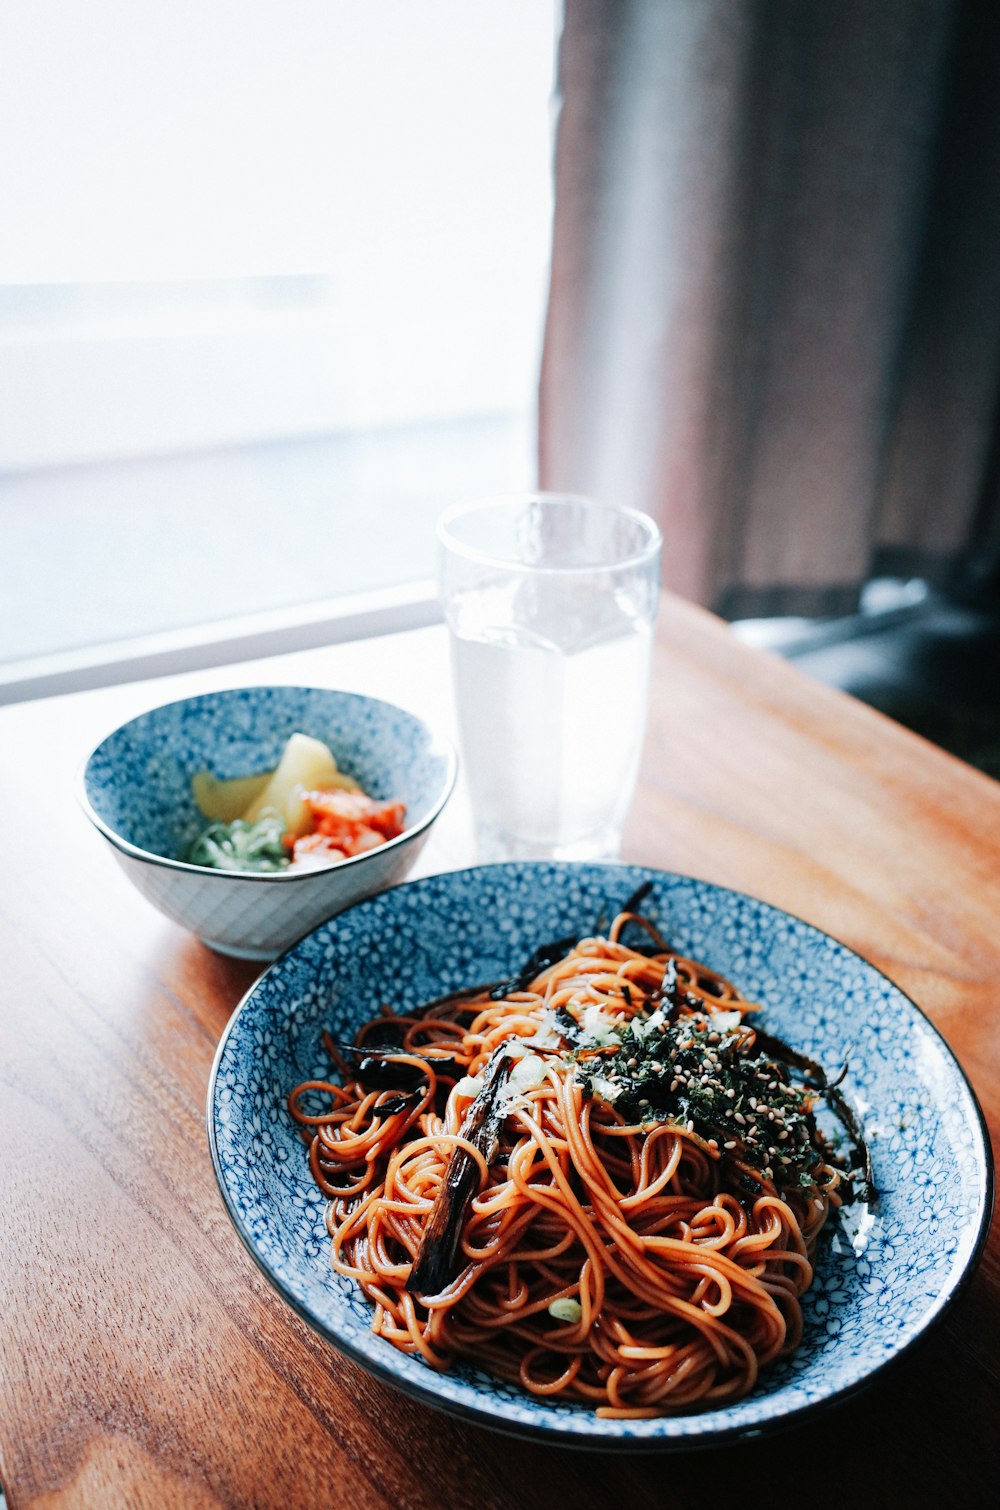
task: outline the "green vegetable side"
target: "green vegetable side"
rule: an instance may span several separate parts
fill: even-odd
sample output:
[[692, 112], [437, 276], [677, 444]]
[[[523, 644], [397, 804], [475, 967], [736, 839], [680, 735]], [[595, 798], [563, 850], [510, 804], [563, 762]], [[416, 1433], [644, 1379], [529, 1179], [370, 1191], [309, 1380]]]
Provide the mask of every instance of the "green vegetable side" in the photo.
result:
[[379, 802], [365, 794], [354, 779], [339, 769], [328, 746], [299, 732], [290, 736], [275, 771], [223, 780], [204, 770], [192, 777], [192, 793], [204, 817], [212, 820], [181, 857], [188, 863], [212, 869], [263, 874], [325, 866], [343, 861], [383, 844], [403, 832], [406, 805], [399, 801]]
[[266, 814], [253, 825], [239, 818], [229, 823], [216, 822], [208, 826], [191, 845], [184, 857], [188, 863], [222, 870], [267, 873], [288, 869], [291, 863], [291, 854], [283, 842], [286, 830], [285, 821], [278, 813]]

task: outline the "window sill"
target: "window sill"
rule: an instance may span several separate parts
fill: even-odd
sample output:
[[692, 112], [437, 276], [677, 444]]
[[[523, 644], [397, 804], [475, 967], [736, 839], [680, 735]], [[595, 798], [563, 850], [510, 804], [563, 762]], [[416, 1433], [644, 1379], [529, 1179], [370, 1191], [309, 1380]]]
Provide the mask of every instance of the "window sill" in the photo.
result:
[[0, 705], [316, 648], [344, 641], [385, 635], [438, 623], [442, 618], [432, 582], [425, 580], [319, 602], [27, 659], [0, 666]]

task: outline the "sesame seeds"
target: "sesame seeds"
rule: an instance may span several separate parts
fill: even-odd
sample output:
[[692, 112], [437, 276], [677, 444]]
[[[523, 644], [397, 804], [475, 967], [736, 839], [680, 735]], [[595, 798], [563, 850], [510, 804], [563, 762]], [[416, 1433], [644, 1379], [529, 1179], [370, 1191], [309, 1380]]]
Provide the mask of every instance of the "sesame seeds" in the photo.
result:
[[820, 1155], [813, 1142], [806, 1094], [787, 1079], [783, 1063], [755, 1050], [753, 1030], [739, 1019], [731, 1026], [714, 1020], [716, 1012], [697, 1000], [697, 1009], [687, 1011], [680, 991], [673, 999], [672, 1018], [664, 1004], [665, 992], [643, 1005], [633, 987], [634, 1018], [616, 1025], [617, 1041], [604, 1043], [599, 1069], [593, 1060], [593, 1044], [576, 1042], [572, 1051], [585, 1095], [594, 1095], [614, 1106], [615, 1112], [647, 1129], [665, 1123], [696, 1134], [714, 1155], [731, 1162], [731, 1177], [746, 1192], [778, 1175], [779, 1186], [808, 1186]]

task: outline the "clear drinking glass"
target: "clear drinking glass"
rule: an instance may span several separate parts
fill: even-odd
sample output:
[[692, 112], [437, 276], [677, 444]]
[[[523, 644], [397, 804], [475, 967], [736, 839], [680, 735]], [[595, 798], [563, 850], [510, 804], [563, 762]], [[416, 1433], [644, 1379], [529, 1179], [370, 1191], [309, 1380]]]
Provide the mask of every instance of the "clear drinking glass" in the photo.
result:
[[651, 647], [659, 596], [660, 530], [642, 513], [575, 496], [538, 492], [456, 505], [439, 519], [439, 594], [449, 628], [453, 684], [464, 770], [469, 784], [480, 860], [530, 857], [594, 859], [616, 857], [636, 781], [646, 720]]

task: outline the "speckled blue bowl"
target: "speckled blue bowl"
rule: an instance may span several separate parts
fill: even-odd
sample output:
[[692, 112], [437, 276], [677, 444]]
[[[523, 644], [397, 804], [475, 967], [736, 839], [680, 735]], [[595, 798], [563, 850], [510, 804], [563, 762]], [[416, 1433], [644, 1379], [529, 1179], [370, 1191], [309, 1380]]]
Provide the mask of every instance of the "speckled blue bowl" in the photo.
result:
[[[484, 867], [413, 881], [365, 902], [309, 936], [268, 971], [246, 997], [219, 1045], [208, 1096], [208, 1134], [220, 1189], [236, 1229], [262, 1270], [299, 1314], [360, 1365], [423, 1400], [489, 1426], [572, 1445], [637, 1450], [700, 1446], [789, 1425], [869, 1383], [943, 1315], [982, 1252], [992, 1207], [992, 1165], [979, 1109], [964, 1075], [940, 1036], [913, 1003], [879, 972], [832, 938], [768, 905], [702, 881], [630, 866], [529, 862]], [[863, 1118], [881, 1194], [870, 1221], [855, 1207], [851, 1222], [833, 1224], [821, 1246], [816, 1278], [804, 1301], [805, 1339], [795, 1356], [769, 1369], [746, 1400], [689, 1416], [632, 1421], [598, 1419], [586, 1408], [534, 1398], [467, 1365], [441, 1376], [370, 1332], [371, 1312], [360, 1292], [330, 1269], [323, 1203], [310, 1177], [302, 1141], [286, 1110], [287, 1093], [300, 1081], [330, 1073], [319, 1034], [347, 1037], [387, 999], [403, 1010], [463, 985], [504, 977], [521, 964], [540, 942], [596, 927], [647, 879], [655, 888], [644, 908], [678, 948], [734, 979], [767, 1009], [761, 1024], [829, 1067], [851, 1057], [847, 1093]]]
[[[133, 883], [160, 910], [222, 952], [250, 959], [271, 960], [318, 924], [361, 899], [401, 880], [409, 871], [453, 789], [457, 763], [454, 750], [414, 714], [378, 699], [335, 690], [276, 685], [229, 689], [155, 707], [115, 730], [94, 750], [82, 770], [80, 795], [85, 811]], [[331, 867], [269, 874], [242, 874], [197, 867], [179, 859], [206, 823], [191, 795], [191, 775], [206, 767], [222, 779], [275, 768], [289, 735], [298, 731], [327, 742], [339, 764], [374, 798], [404, 800], [407, 811], [405, 832], [381, 846]]]

